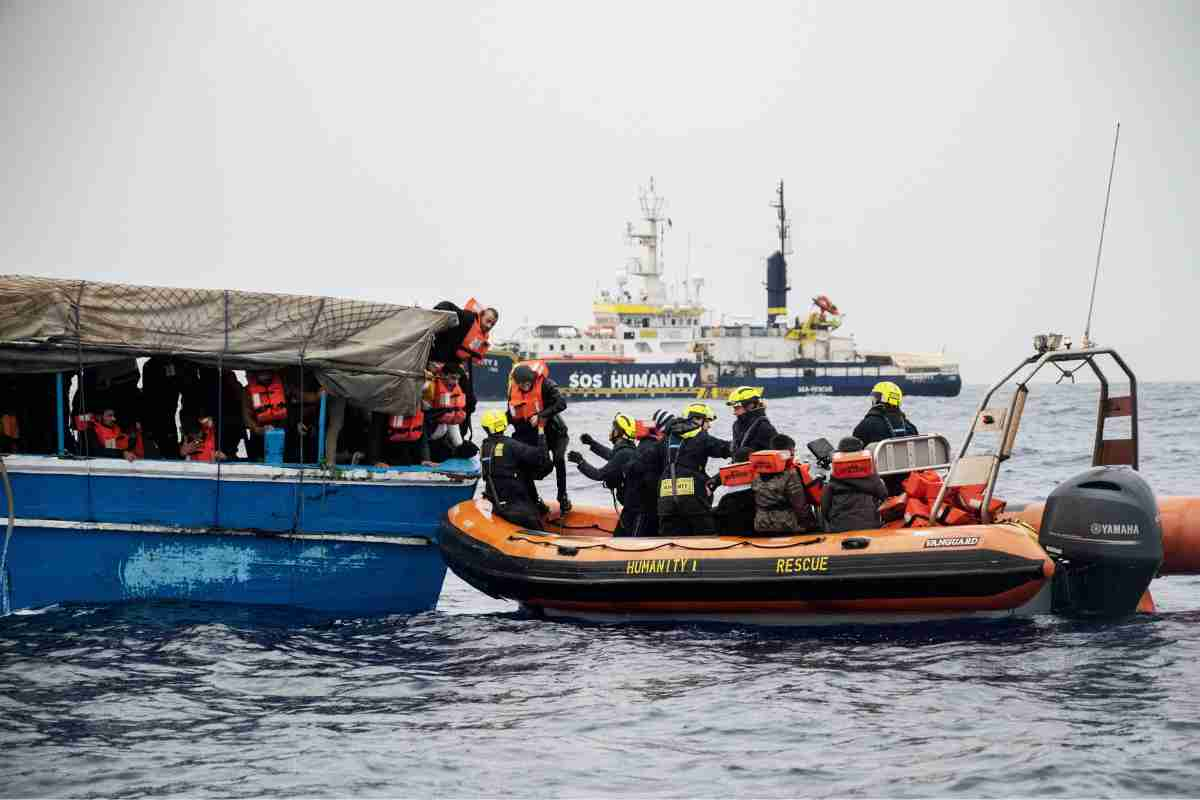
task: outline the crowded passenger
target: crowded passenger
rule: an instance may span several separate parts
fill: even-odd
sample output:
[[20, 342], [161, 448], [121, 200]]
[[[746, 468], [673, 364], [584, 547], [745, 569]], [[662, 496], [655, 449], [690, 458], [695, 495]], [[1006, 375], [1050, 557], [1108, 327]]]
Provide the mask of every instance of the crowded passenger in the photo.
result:
[[176, 419], [182, 399], [186, 393], [192, 391], [197, 379], [195, 364], [169, 356], [156, 355], [149, 357], [142, 367], [143, 429], [146, 439], [154, 442], [163, 458], [172, 459], [180, 457], [180, 441]]
[[423, 391], [422, 406], [424, 415], [423, 426], [423, 435], [428, 452], [423, 460], [439, 463], [448, 459], [463, 456], [464, 442], [461, 429], [463, 423], [467, 418], [465, 393], [460, 383], [464, 371], [456, 364], [450, 363], [442, 366], [432, 379], [427, 381]]
[[[870, 453], [864, 450], [863, 442], [854, 436], [841, 439], [833, 458], [832, 470], [821, 496], [821, 510], [826, 532], [837, 532], [876, 529], [882, 525], [878, 508], [881, 502], [887, 498], [888, 491], [882, 480], [875, 472]], [[842, 465], [847, 467], [843, 473]]]
[[[510, 376], [508, 390], [508, 416], [514, 428], [514, 438], [532, 447], [543, 433], [551, 452], [557, 487], [557, 497], [561, 513], [567, 514], [572, 506], [567, 494], [565, 453], [569, 439], [567, 426], [560, 416], [568, 404], [554, 381], [548, 377], [548, 369], [543, 361], [522, 362], [514, 367]], [[535, 477], [541, 479], [550, 473], [548, 468], [546, 473]]]
[[84, 414], [77, 417], [77, 424], [86, 439], [86, 454], [94, 457], [123, 458], [127, 461], [132, 462], [138, 459], [139, 441], [136, 432], [126, 433], [119, 423], [114, 408], [107, 408], [97, 414]]
[[639, 427], [633, 418], [620, 413], [615, 416], [609, 434], [610, 448], [596, 441], [588, 434], [581, 435], [580, 441], [589, 446], [593, 453], [606, 460], [604, 467], [596, 468], [589, 464], [581, 453], [574, 450], [567, 454], [567, 459], [576, 464], [580, 472], [590, 479], [601, 483], [612, 492], [615, 501], [621, 502], [622, 509], [614, 534], [618, 536], [638, 535], [639, 518], [643, 511], [640, 500], [640, 485], [627, 483], [628, 473], [638, 458], [638, 451], [635, 443]]
[[654, 462], [659, 479], [658, 507], [660, 536], [690, 535], [713, 535], [717, 533], [707, 486], [707, 462], [709, 458], [729, 458], [731, 454], [729, 442], [714, 437], [707, 432], [716, 416], [708, 405], [696, 402], [686, 407], [683, 417], [672, 419], [665, 415], [655, 419], [664, 433], [657, 449]]
[[210, 463], [227, 460], [224, 452], [217, 448], [217, 439], [216, 424], [211, 417], [205, 416], [185, 427], [184, 439], [179, 449], [180, 456], [186, 460]]
[[[238, 453], [239, 445], [246, 440], [246, 429], [243, 411], [245, 388], [232, 370], [210, 365], [193, 365], [195, 377], [190, 387], [184, 390], [183, 402], [180, 419], [184, 426], [190, 426], [206, 416], [211, 418], [217, 429], [217, 448], [232, 458]], [[251, 373], [247, 372], [247, 378], [251, 378]], [[288, 381], [285, 374], [285, 388]]]
[[767, 418], [762, 387], [741, 386], [733, 390], [728, 398], [727, 405], [731, 407], [735, 415], [730, 446], [736, 450], [746, 446], [752, 451], [766, 450], [770, 448], [772, 439], [778, 432]]
[[[724, 534], [731, 533], [750, 533], [755, 529], [756, 504], [752, 481], [746, 480], [735, 485], [724, 485], [719, 474], [712, 482], [718, 486], [724, 486], [723, 492], [714, 510], [714, 518], [718, 531]], [[736, 464], [748, 467], [752, 451], [749, 447], [742, 447], [733, 453], [732, 461]]]
[[315, 423], [319, 408], [320, 389], [311, 373], [298, 374], [293, 369], [285, 371], [259, 368], [247, 373], [249, 381], [243, 393], [242, 413], [243, 423], [251, 433], [246, 447], [250, 461], [264, 461], [266, 456], [266, 435], [268, 431], [282, 430], [284, 435], [283, 458], [284, 463], [304, 463], [317, 456]]
[[818, 523], [810, 504], [805, 484], [798, 470], [794, 468], [795, 441], [786, 435], [776, 434], [771, 442], [771, 450], [763, 455], [752, 484], [756, 506], [756, 513], [753, 526], [755, 533], [767, 535], [784, 535], [818, 529]]
[[508, 419], [504, 411], [490, 410], [483, 414], [481, 423], [487, 434], [480, 451], [481, 472], [484, 483], [484, 496], [492, 502], [495, 512], [505, 520], [536, 531], [542, 528], [540, 504], [533, 483], [534, 477], [547, 475], [552, 467], [545, 434], [539, 428], [534, 446], [505, 435], [508, 425]]
[[[466, 367], [473, 363], [481, 363], [490, 346], [490, 333], [498, 321], [499, 313], [495, 308], [481, 308], [472, 298], [461, 308], [447, 300], [434, 305], [434, 309], [454, 312], [457, 318], [456, 325], [437, 334], [434, 339], [429, 358], [431, 362], [443, 364], [456, 364]], [[463, 380], [467, 416], [473, 414], [476, 407], [476, 398], [468, 371]]]

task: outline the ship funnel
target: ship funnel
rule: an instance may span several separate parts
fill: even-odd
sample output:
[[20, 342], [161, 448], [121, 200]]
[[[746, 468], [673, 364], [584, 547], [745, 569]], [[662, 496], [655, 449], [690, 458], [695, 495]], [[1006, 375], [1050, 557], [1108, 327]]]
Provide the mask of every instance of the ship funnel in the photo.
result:
[[767, 311], [766, 320], [769, 327], [774, 325], [777, 317], [783, 317], [785, 322], [788, 313], [787, 302], [787, 293], [790, 288], [787, 284], [787, 264], [782, 252], [776, 251], [767, 260]]

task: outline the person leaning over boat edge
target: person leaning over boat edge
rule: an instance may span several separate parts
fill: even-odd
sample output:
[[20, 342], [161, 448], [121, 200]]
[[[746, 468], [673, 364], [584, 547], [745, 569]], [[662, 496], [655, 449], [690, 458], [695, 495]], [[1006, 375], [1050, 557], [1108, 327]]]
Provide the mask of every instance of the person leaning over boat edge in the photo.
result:
[[558, 499], [561, 514], [569, 513], [572, 506], [567, 494], [565, 453], [569, 440], [568, 428], [560, 416], [567, 407], [567, 402], [552, 379], [548, 378], [548, 369], [543, 361], [521, 362], [514, 367], [510, 376], [508, 391], [508, 417], [514, 428], [513, 438], [531, 446], [535, 444], [538, 436], [544, 434], [552, 456], [552, 465], [545, 473], [533, 476], [537, 479], [545, 478], [552, 469], [555, 473]]
[[[882, 524], [879, 512], [879, 505], [888, 495], [888, 491], [882, 480], [877, 474], [856, 478], [837, 478], [832, 470], [830, 476], [822, 491], [821, 510], [826, 532], [837, 532], [878, 529]], [[847, 437], [840, 440], [836, 453], [855, 453], [863, 450], [864, 444], [855, 437]]]
[[717, 416], [707, 404], [695, 402], [685, 408], [683, 417], [663, 422], [664, 436], [657, 449], [654, 465], [659, 481], [657, 505], [659, 516], [659, 536], [692, 535], [716, 535], [706, 470], [708, 458], [729, 458], [731, 454], [730, 444], [709, 434], [708, 429]]
[[[461, 308], [450, 301], [438, 302], [433, 309], [453, 312], [457, 318], [457, 325], [435, 335], [428, 361], [445, 364], [454, 363], [467, 368], [472, 363], [481, 363], [490, 346], [490, 332], [498, 321], [499, 313], [495, 307], [481, 308], [472, 298]], [[464, 376], [463, 387], [466, 398], [466, 410], [468, 417], [474, 413], [477, 403], [469, 370]]]
[[730, 446], [736, 450], [747, 446], [752, 451], [772, 449], [771, 442], [778, 432], [767, 418], [765, 403], [762, 398], [764, 391], [762, 387], [741, 386], [734, 389], [730, 394], [726, 404], [730, 407], [735, 415]]
[[566, 459], [576, 464], [580, 472], [592, 480], [602, 482], [622, 505], [621, 513], [613, 536], [637, 535], [638, 518], [642, 512], [636, 490], [631, 492], [626, 480], [629, 471], [638, 457], [635, 442], [638, 424], [631, 417], [619, 412], [614, 418], [609, 435], [609, 440], [613, 446], [609, 448], [597, 442], [588, 434], [581, 435], [580, 441], [589, 446], [593, 452], [607, 460], [602, 468], [591, 467], [580, 452], [571, 450]]
[[551, 466], [545, 435], [539, 429], [536, 445], [531, 446], [505, 435], [509, 423], [505, 411], [489, 410], [482, 415], [481, 423], [487, 435], [480, 449], [481, 473], [484, 483], [483, 496], [492, 502], [495, 512], [504, 519], [514, 524], [535, 530], [542, 529], [542, 520], [530, 474], [547, 474]]

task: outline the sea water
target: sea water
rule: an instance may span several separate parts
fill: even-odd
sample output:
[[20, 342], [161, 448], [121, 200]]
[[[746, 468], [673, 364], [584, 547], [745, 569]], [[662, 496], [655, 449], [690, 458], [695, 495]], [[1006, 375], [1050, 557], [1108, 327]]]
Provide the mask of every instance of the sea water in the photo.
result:
[[[1200, 794], [1200, 578], [1172, 577], [1153, 583], [1158, 612], [1112, 623], [1087, 623], [1044, 617], [1024, 621], [807, 629], [690, 625], [606, 626], [525, 619], [511, 603], [485, 597], [450, 575], [437, 611], [413, 616], [314, 623], [297, 614], [253, 608], [145, 604], [94, 608], [60, 607], [0, 619], [0, 797], [313, 796], [409, 797], [482, 796], [792, 797], [797, 796], [1156, 796]], [[1089, 464], [1097, 393], [1094, 385], [1034, 386], [1012, 461], [1005, 465], [998, 496], [1034, 500]], [[1159, 494], [1200, 494], [1197, 387], [1160, 384], [1141, 387], [1142, 472]], [[798, 441], [846, 435], [865, 409], [864, 401], [848, 397], [770, 401], [770, 418]], [[983, 389], [969, 386], [958, 399], [909, 399], [905, 405], [919, 428], [960, 442]], [[584, 431], [602, 439], [616, 410], [644, 417], [680, 401], [575, 403], [566, 413], [573, 440]], [[570, 467], [570, 490], [576, 503], [610, 504], [609, 495]], [[714, 433], [728, 435], [731, 415], [720, 405]]]

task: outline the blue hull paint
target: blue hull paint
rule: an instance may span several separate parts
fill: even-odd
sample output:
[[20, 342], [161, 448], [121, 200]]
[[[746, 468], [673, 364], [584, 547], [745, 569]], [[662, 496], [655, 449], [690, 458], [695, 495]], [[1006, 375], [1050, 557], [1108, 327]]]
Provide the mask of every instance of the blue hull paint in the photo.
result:
[[15, 609], [61, 602], [111, 602], [137, 600], [176, 600], [278, 605], [338, 615], [365, 615], [422, 611], [435, 607], [446, 569], [435, 544], [447, 508], [474, 495], [478, 470], [471, 461], [442, 464], [452, 478], [418, 467], [404, 472], [359, 468], [334, 478], [315, 471], [240, 464], [222, 467], [220, 481], [214, 465], [96, 459], [88, 461], [22, 456], [7, 459], [18, 521], [9, 552], [10, 603]]
[[[961, 393], [961, 377], [956, 373], [933, 373], [918, 376], [888, 371], [895, 368], [855, 365], [837, 362], [806, 367], [761, 366], [771, 371], [790, 370], [796, 374], [791, 377], [757, 376], [752, 368], [747, 375], [723, 374], [714, 382], [704, 383], [699, 365], [692, 362], [653, 364], [564, 360], [547, 360], [551, 377], [569, 398], [576, 399], [679, 397], [721, 397], [734, 387], [748, 384], [764, 387], [765, 397], [772, 398], [807, 396], [865, 396], [878, 381], [889, 380], [897, 383], [907, 395], [953, 397]], [[482, 364], [473, 366], [472, 380], [477, 397], [483, 400], [504, 400], [507, 392], [507, 377], [514, 363], [511, 355], [490, 353]], [[804, 376], [806, 370], [813, 372], [811, 376]]]

